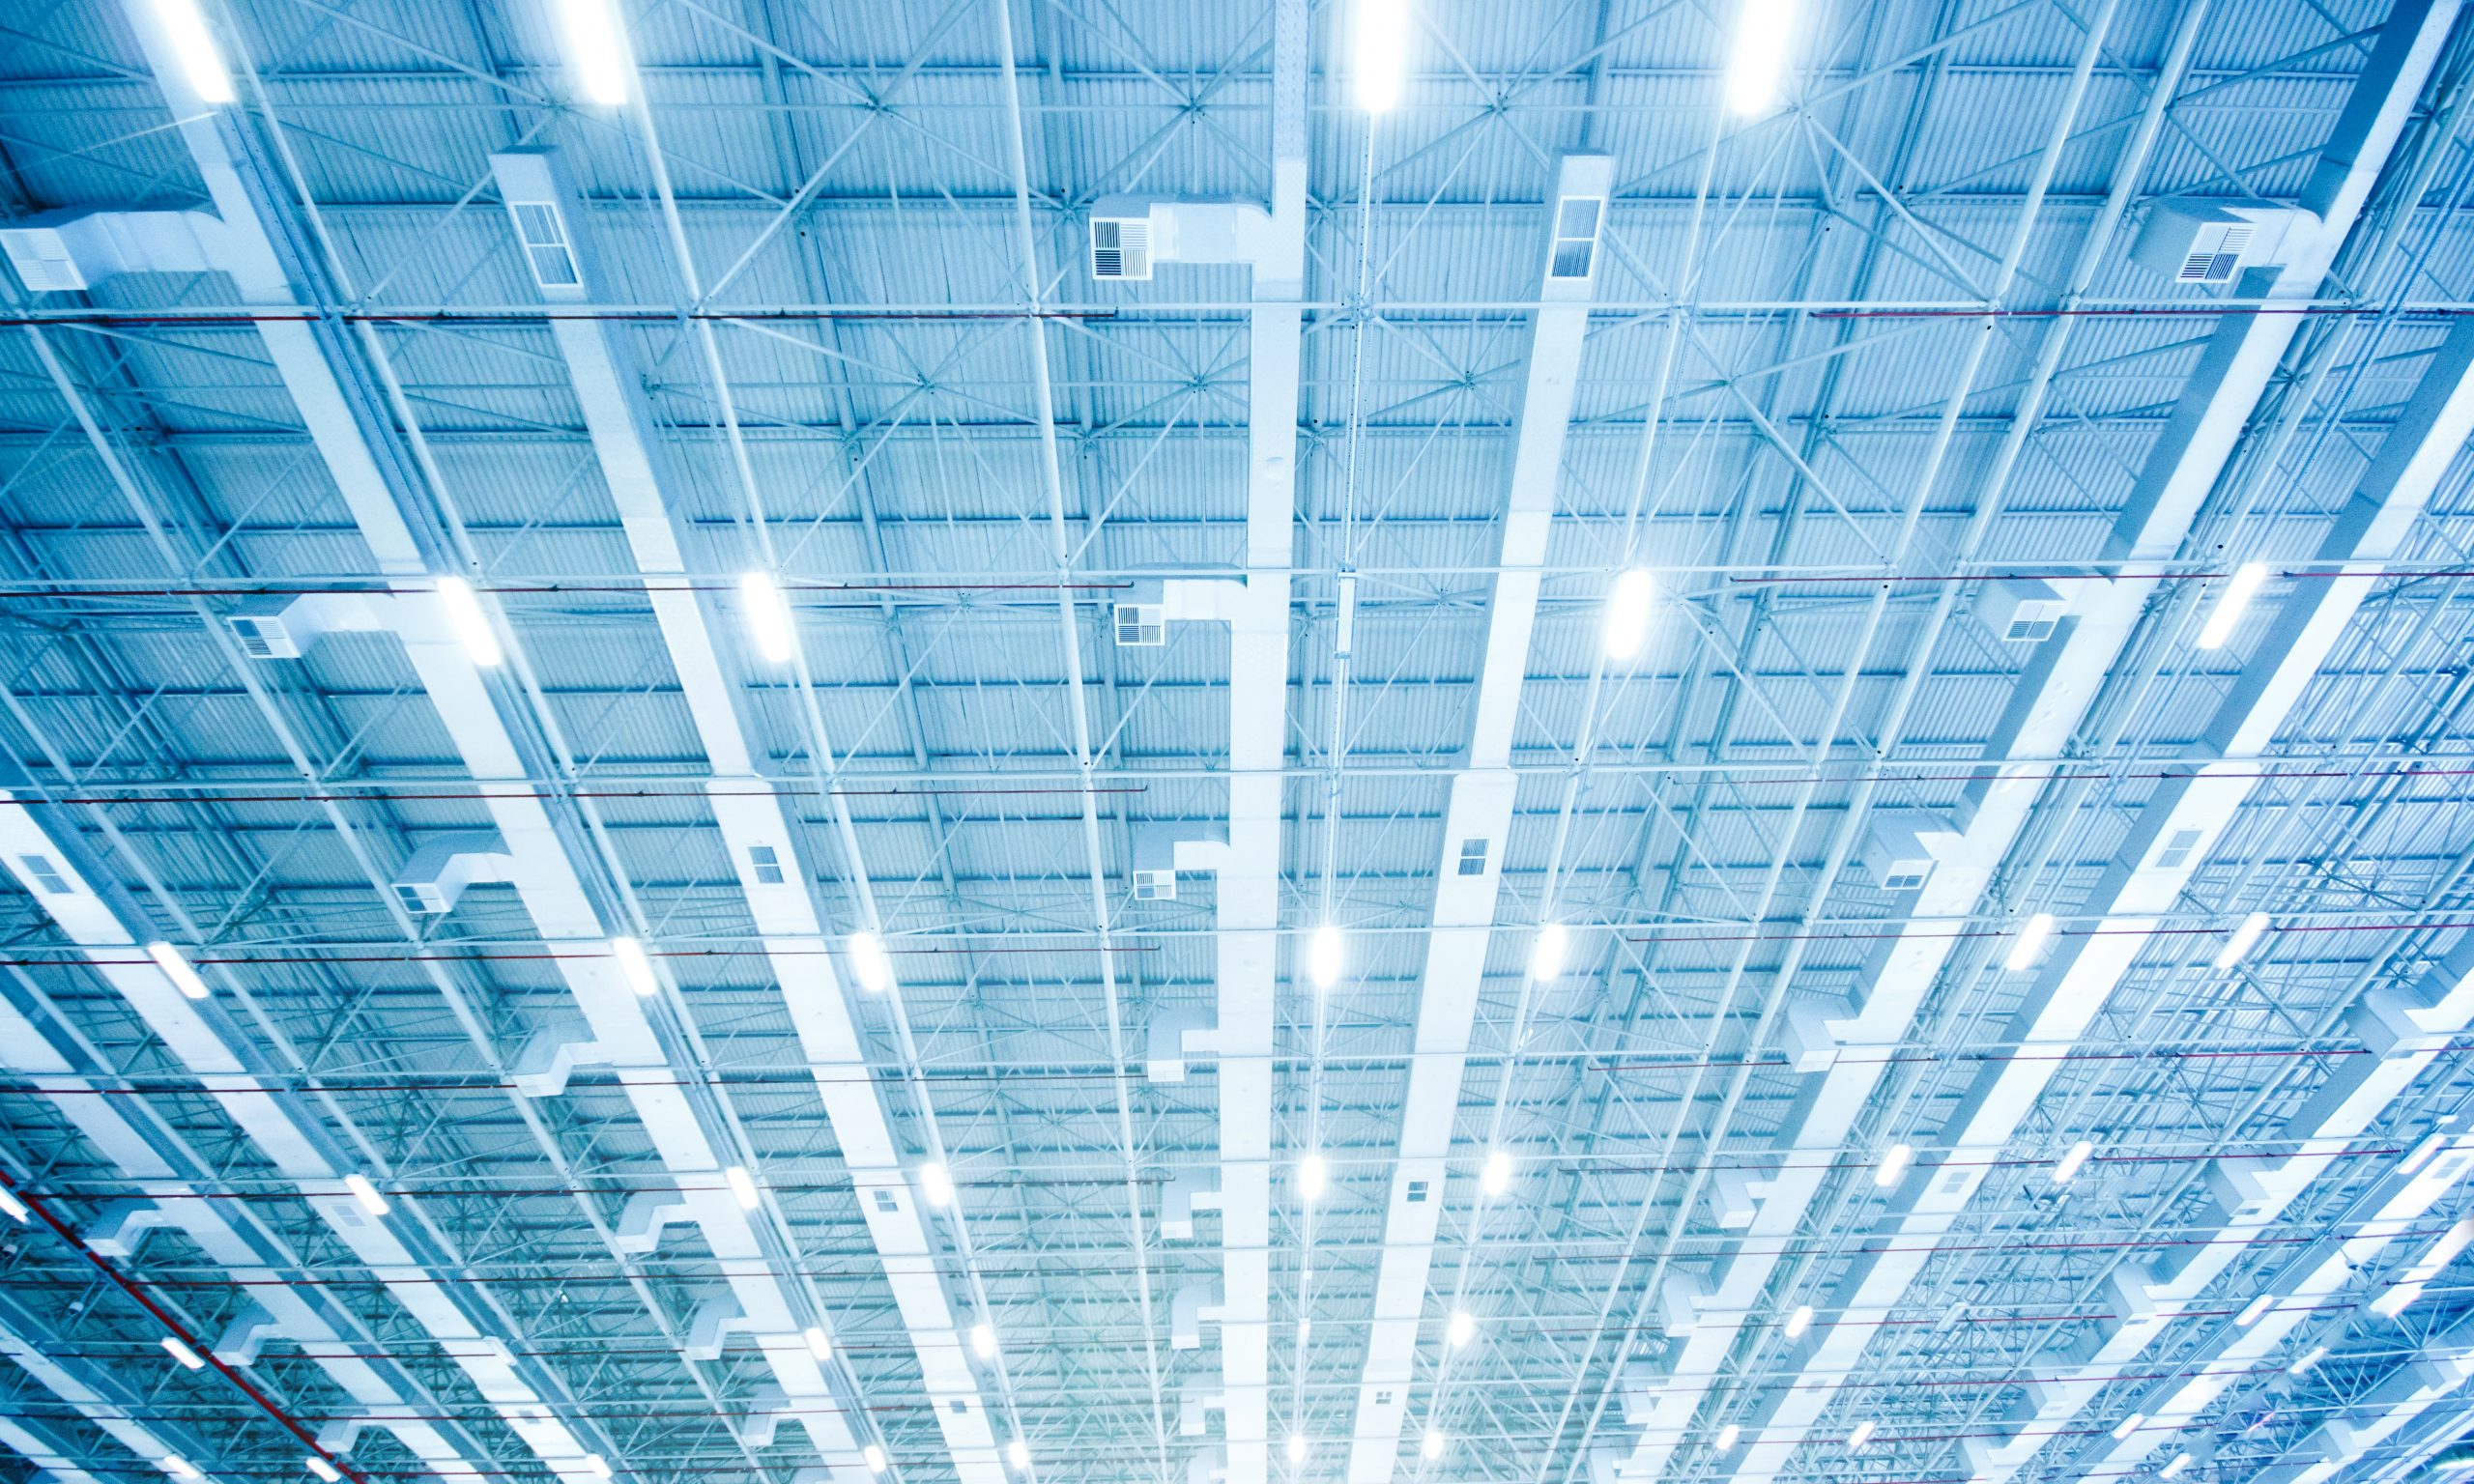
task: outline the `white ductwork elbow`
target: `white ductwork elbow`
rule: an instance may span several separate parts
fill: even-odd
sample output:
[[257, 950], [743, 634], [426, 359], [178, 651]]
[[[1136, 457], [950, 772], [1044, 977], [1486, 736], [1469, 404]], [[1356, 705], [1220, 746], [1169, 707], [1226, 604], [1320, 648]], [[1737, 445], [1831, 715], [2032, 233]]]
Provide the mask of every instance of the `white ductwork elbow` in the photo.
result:
[[1160, 1222], [1161, 1236], [1168, 1240], [1185, 1241], [1194, 1239], [1197, 1210], [1218, 1210], [1221, 1206], [1221, 1191], [1216, 1172], [1191, 1171], [1173, 1177], [1165, 1188]]
[[245, 657], [262, 661], [297, 659], [305, 655], [318, 639], [331, 632], [369, 632], [387, 627], [378, 610], [382, 599], [360, 593], [312, 593], [292, 595], [273, 595], [245, 600], [224, 618]]
[[622, 1211], [614, 1235], [614, 1244], [622, 1252], [639, 1255], [651, 1253], [657, 1249], [665, 1228], [670, 1224], [686, 1222], [691, 1214], [686, 1202], [675, 1192], [644, 1191], [631, 1196]]
[[255, 1365], [268, 1340], [288, 1337], [282, 1324], [265, 1307], [251, 1302], [243, 1313], [232, 1321], [211, 1347], [212, 1354], [222, 1364], [235, 1367]]
[[1191, 1438], [1203, 1436], [1208, 1428], [1208, 1413], [1214, 1412], [1225, 1413], [1226, 1397], [1224, 1388], [1206, 1383], [1188, 1383], [1181, 1390], [1179, 1408], [1179, 1431], [1181, 1436]]
[[462, 832], [428, 842], [417, 849], [389, 884], [403, 909], [415, 915], [442, 915], [451, 911], [468, 886], [483, 882], [511, 882], [515, 862], [497, 834], [485, 832]]
[[553, 1023], [529, 1038], [511, 1071], [510, 1080], [519, 1095], [535, 1099], [561, 1095], [577, 1066], [607, 1065], [614, 1059], [584, 1020], [571, 1017]]
[[1796, 1072], [1807, 1074], [1825, 1073], [1834, 1068], [1847, 1043], [1840, 1031], [1851, 1019], [1851, 1008], [1842, 997], [1802, 998], [1788, 1006], [1780, 1038], [1781, 1047]]
[[38, 214], [0, 231], [0, 247], [29, 292], [78, 292], [110, 277], [129, 272], [196, 273], [227, 271], [232, 258], [229, 230], [219, 218], [203, 211], [165, 212], [64, 211]]
[[1218, 871], [1226, 855], [1226, 830], [1175, 821], [1164, 821], [1140, 825], [1134, 831], [1133, 894], [1136, 900], [1175, 900], [1177, 875]]
[[1221, 1284], [1196, 1280], [1180, 1287], [1171, 1300], [1171, 1349], [1183, 1350], [1200, 1348], [1201, 1327], [1206, 1323], [1219, 1323], [1225, 1315]]
[[720, 1356], [730, 1332], [749, 1330], [750, 1324], [738, 1296], [727, 1289], [717, 1289], [706, 1294], [692, 1310], [688, 1339], [683, 1352], [690, 1359], [712, 1360]]
[[120, 1259], [133, 1258], [146, 1233], [170, 1223], [170, 1216], [162, 1208], [151, 1202], [140, 1200], [121, 1200], [108, 1203], [81, 1239], [85, 1246], [98, 1255]]
[[1186, 1008], [1156, 1012], [1147, 1031], [1146, 1073], [1151, 1081], [1177, 1083], [1185, 1078], [1189, 1057], [1211, 1048], [1212, 1018], [1201, 1009]]
[[1225, 1480], [1229, 1472], [1226, 1452], [1223, 1446], [1216, 1445], [1197, 1450], [1190, 1461], [1188, 1471], [1188, 1484], [1210, 1484], [1216, 1480]]

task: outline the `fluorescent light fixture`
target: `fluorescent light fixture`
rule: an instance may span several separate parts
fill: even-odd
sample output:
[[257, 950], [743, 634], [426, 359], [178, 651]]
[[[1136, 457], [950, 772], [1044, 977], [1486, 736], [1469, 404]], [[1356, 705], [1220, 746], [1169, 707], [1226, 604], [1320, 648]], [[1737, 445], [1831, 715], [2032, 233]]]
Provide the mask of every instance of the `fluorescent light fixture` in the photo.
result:
[[918, 1176], [923, 1194], [929, 1205], [939, 1209], [949, 1206], [954, 1200], [955, 1186], [948, 1169], [942, 1162], [931, 1162], [920, 1167]]
[[812, 1356], [820, 1361], [829, 1361], [832, 1357], [832, 1348], [830, 1338], [820, 1327], [809, 1327], [803, 1330], [803, 1340]]
[[187, 80], [202, 100], [212, 104], [231, 103], [236, 97], [233, 81], [196, 0], [155, 0], [154, 9], [158, 21], [179, 61]]
[[1355, 0], [1353, 78], [1358, 105], [1369, 114], [1384, 114], [1397, 105], [1403, 87], [1411, 30], [1409, 0]]
[[482, 668], [495, 668], [503, 662], [503, 653], [495, 631], [470, 582], [461, 577], [447, 576], [437, 579], [436, 591], [451, 627], [472, 662]]
[[994, 1358], [998, 1349], [995, 1334], [991, 1325], [983, 1322], [974, 1325], [969, 1332], [969, 1341], [974, 1354], [984, 1359]]
[[2159, 1470], [2158, 1475], [2159, 1479], [2171, 1479], [2176, 1477], [2186, 1470], [2192, 1461], [2192, 1455], [2185, 1451], [2179, 1453]]
[[1799, 1337], [1809, 1328], [1814, 1317], [1814, 1312], [1810, 1304], [1799, 1304], [1788, 1317], [1783, 1327], [1785, 1336], [1790, 1340]]
[[2092, 1154], [2092, 1142], [2083, 1139], [2072, 1146], [2053, 1167], [2052, 1177], [2056, 1184], [2066, 1184], [2072, 1182]]
[[163, 1468], [176, 1476], [187, 1480], [196, 1480], [202, 1478], [200, 1471], [182, 1455], [172, 1454], [163, 1458]]
[[187, 998], [199, 1001], [209, 999], [211, 988], [190, 964], [179, 948], [169, 942], [159, 941], [148, 945], [146, 953], [158, 968]]
[[1486, 1157], [1481, 1171], [1481, 1189], [1487, 1196], [1502, 1196], [1509, 1188], [1513, 1171], [1513, 1161], [1508, 1152], [1494, 1149]]
[[176, 1336], [164, 1336], [160, 1342], [163, 1348], [184, 1369], [196, 1370], [203, 1368], [205, 1361], [192, 1348]]
[[18, 1223], [28, 1222], [30, 1213], [28, 1209], [14, 1193], [5, 1189], [0, 1189], [0, 1213], [4, 1213]]
[[1326, 1191], [1328, 1184], [1328, 1167], [1325, 1158], [1318, 1154], [1308, 1154], [1299, 1160], [1296, 1169], [1295, 1182], [1298, 1192], [1302, 1199], [1309, 1201], [1319, 1200]]
[[740, 593], [746, 620], [760, 654], [771, 664], [789, 664], [796, 654], [795, 629], [792, 614], [782, 589], [769, 574], [754, 570], [741, 577]]
[[1740, 1429], [1739, 1424], [1731, 1422], [1721, 1427], [1714, 1440], [1714, 1446], [1717, 1451], [1724, 1452], [1730, 1451], [1737, 1445], [1740, 1436]]
[[1877, 1187], [1887, 1188], [1895, 1186], [1903, 1177], [1913, 1161], [1913, 1154], [1912, 1147], [1904, 1143], [1896, 1143], [1886, 1151], [1875, 1169], [1873, 1179]]
[[1465, 1310], [1455, 1310], [1449, 1319], [1446, 1333], [1446, 1341], [1451, 1348], [1457, 1349], [1465, 1347], [1474, 1339], [1476, 1332], [1476, 1323], [1473, 1316]]
[[849, 934], [846, 941], [846, 950], [852, 972], [865, 992], [882, 993], [892, 983], [889, 961], [879, 937], [874, 931], [860, 930]]
[[2235, 1318], [2237, 1327], [2250, 1327], [2268, 1312], [2275, 1302], [2275, 1295], [2263, 1293], [2256, 1297]]
[[1604, 600], [1601, 620], [1601, 645], [1606, 659], [1627, 662], [1639, 654], [1647, 637], [1654, 595], [1654, 579], [1646, 569], [1632, 568], [1622, 572], [1611, 585]]
[[2144, 1413], [2134, 1412], [2121, 1419], [2111, 1431], [2111, 1437], [2116, 1441], [2125, 1440], [2144, 1423], [2146, 1419]]
[[751, 1174], [744, 1166], [732, 1165], [725, 1172], [726, 1183], [740, 1206], [747, 1210], [754, 1210], [759, 1206], [761, 1197]]
[[2418, 1282], [2401, 1282], [2393, 1284], [2370, 1301], [2368, 1308], [2373, 1314], [2386, 1319], [2395, 1319], [2423, 1292], [2423, 1285]]
[[888, 1470], [889, 1465], [886, 1455], [880, 1446], [872, 1443], [865, 1446], [863, 1450], [863, 1458], [870, 1470], [875, 1473], [882, 1473]]
[[2214, 960], [2214, 967], [2220, 970], [2231, 968], [2249, 954], [2270, 926], [2269, 915], [2263, 912], [2255, 912], [2244, 919], [2234, 929]]
[[1304, 1435], [1291, 1433], [1286, 1440], [1285, 1448], [1285, 1455], [1288, 1461], [1293, 1464], [1303, 1463], [1308, 1457], [1309, 1444]]
[[1345, 945], [1341, 931], [1334, 924], [1326, 923], [1316, 928], [1309, 940], [1309, 974], [1317, 989], [1330, 990], [1337, 983], [1344, 970]]
[[618, 21], [607, 0], [560, 0], [559, 9], [576, 78], [588, 100], [603, 106], [618, 106], [627, 101], [630, 70], [620, 41]]
[[2229, 638], [2232, 629], [2268, 575], [2268, 569], [2261, 562], [2243, 563], [2228, 580], [2197, 641], [2198, 648], [2212, 650], [2221, 647]]
[[1007, 1448], [1007, 1457], [1012, 1466], [1018, 1470], [1027, 1470], [1030, 1467], [1031, 1457], [1026, 1442], [1018, 1438], [1010, 1441]]
[[1429, 1428], [1424, 1432], [1422, 1446], [1422, 1455], [1428, 1460], [1440, 1458], [1446, 1449], [1447, 1439], [1440, 1430]]
[[648, 957], [640, 941], [631, 936], [620, 936], [610, 939], [609, 948], [630, 988], [640, 997], [650, 998], [657, 994], [659, 985]]
[[1858, 1422], [1849, 1434], [1846, 1441], [1848, 1448], [1852, 1451], [1860, 1450], [1868, 1444], [1876, 1430], [1875, 1420], [1867, 1418]]
[[582, 1459], [582, 1467], [596, 1477], [607, 1480], [612, 1477], [613, 1471], [611, 1467], [603, 1456], [597, 1453], [589, 1453]]
[[1560, 977], [1565, 965], [1568, 948], [1568, 930], [1559, 923], [1547, 923], [1539, 928], [1534, 936], [1529, 966], [1529, 975], [1533, 981], [1542, 984], [1550, 983]]
[[2402, 1175], [2410, 1176], [2423, 1169], [2447, 1142], [2447, 1135], [2433, 1131], [2418, 1143], [2399, 1165], [2398, 1172]]
[[386, 1215], [389, 1205], [366, 1177], [355, 1171], [344, 1176], [344, 1184], [357, 1203], [370, 1215]]
[[2315, 1347], [2287, 1366], [2287, 1373], [2296, 1377], [2306, 1375], [2327, 1357], [2329, 1351], [2325, 1345]]
[[2006, 956], [2005, 967], [2011, 971], [2021, 971], [2032, 967], [2056, 928], [2053, 914], [2040, 912], [2029, 917], [2021, 928]]
[[323, 1456], [312, 1454], [304, 1459], [305, 1466], [312, 1474], [326, 1484], [337, 1484], [341, 1477], [339, 1470]]
[[1765, 113], [1774, 105], [1796, 17], [1795, 0], [1741, 0], [1725, 78], [1726, 104], [1732, 112], [1748, 117]]

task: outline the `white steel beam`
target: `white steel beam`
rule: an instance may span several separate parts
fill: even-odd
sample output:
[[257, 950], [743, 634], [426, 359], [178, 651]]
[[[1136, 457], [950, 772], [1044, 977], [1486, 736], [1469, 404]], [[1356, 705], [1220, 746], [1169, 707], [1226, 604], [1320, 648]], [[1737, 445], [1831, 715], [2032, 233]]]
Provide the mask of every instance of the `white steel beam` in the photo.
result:
[[[1807, 1218], [1833, 1161], [1809, 1156], [1845, 1148], [1888, 1068], [1884, 1050], [1898, 1044], [1985, 896], [2046, 786], [2047, 771], [1999, 763], [1969, 787], [1951, 837], [1890, 940], [1873, 956], [1843, 1014], [1790, 1021], [1800, 1064], [1814, 1079], [1777, 1145], [1784, 1166], [1763, 1184], [1736, 1252], [1719, 1260], [1707, 1285], [1681, 1274], [1670, 1286], [1670, 1382], [1651, 1377], [1627, 1389], [1627, 1418], [1646, 1430], [1613, 1470], [1628, 1480], [1655, 1476], [1683, 1441], [1741, 1333], [1755, 1320], [1791, 1239]], [[2266, 313], [2223, 320], [2149, 454], [2104, 550], [2134, 574], [2177, 554], [2299, 325], [2298, 315]], [[2239, 289], [2273, 303], [2306, 302], [2316, 295], [2416, 102], [2459, 10], [2455, 0], [2409, 0], [2393, 15], [2322, 152], [2301, 204], [2313, 214], [2281, 268], [2252, 270]], [[2131, 575], [2079, 584], [2071, 614], [2035, 654], [1983, 753], [1988, 759], [2063, 752], [2160, 585], [2153, 578]], [[1919, 1257], [1905, 1241], [1873, 1257], [1855, 1276], [1843, 1311], [1797, 1343], [1798, 1383], [1757, 1402], [1735, 1471], [1750, 1479], [1775, 1476], [1880, 1325], [1883, 1298], [1904, 1291]], [[1971, 1162], [1913, 1175], [1909, 1230], [1928, 1237], [1945, 1228], [1985, 1170]], [[2073, 1040], [2096, 1007], [2060, 995], [2059, 963], [2043, 973], [2022, 1022], [2038, 1042]], [[2082, 938], [2070, 958], [2133, 953], [2137, 937]], [[1980, 1100], [1963, 1112], [1958, 1136], [1969, 1148], [1981, 1147]], [[2025, 1078], [2052, 1066], [2042, 1058], [2001, 1068]]]
[[[1532, 641], [1540, 585], [1601, 245], [1599, 240], [1614, 169], [1611, 157], [1592, 155], [1562, 158], [1542, 227], [1538, 264], [1542, 305], [1536, 314], [1484, 650], [1479, 672], [1467, 768], [1451, 783], [1410, 1064], [1389, 1192], [1373, 1311], [1350, 1440], [1349, 1484], [1386, 1484], [1394, 1477], [1405, 1419], [1467, 1056], [1491, 937], [1517, 782], [1507, 768]], [[1558, 242], [1567, 210], [1588, 216], [1567, 240], [1581, 243], [1581, 271], [1556, 273]]]
[[[739, 887], [802, 1046], [917, 1363], [958, 1476], [971, 1484], [999, 1484], [1005, 1472], [960, 1320], [936, 1266], [941, 1246], [904, 1167], [902, 1148], [870, 1075], [852, 985], [828, 956], [822, 910], [812, 893], [817, 874], [799, 862], [790, 816], [755, 768], [739, 704], [742, 646], [716, 642], [709, 607], [690, 583], [639, 368], [608, 320], [561, 316], [551, 322], [636, 568], [650, 580], [647, 592], [712, 774], [710, 806], [730, 849]], [[530, 258], [550, 248], [531, 243], [526, 228], [557, 223], [572, 273], [534, 280], [550, 302], [592, 303], [605, 283], [583, 203], [555, 151], [522, 151], [491, 157], [503, 200], [517, 215], [518, 250]], [[942, 1217], [960, 1229], [964, 1217], [957, 1196]], [[794, 643], [790, 665], [806, 664]]]

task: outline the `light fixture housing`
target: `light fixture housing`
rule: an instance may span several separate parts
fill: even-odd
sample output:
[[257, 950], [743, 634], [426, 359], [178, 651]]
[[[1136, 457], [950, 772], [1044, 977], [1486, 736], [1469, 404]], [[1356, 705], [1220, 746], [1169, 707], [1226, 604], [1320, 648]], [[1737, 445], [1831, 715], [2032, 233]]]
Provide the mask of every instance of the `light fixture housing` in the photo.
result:
[[639, 997], [650, 998], [657, 994], [660, 986], [647, 953], [639, 940], [631, 936], [617, 936], [609, 940], [609, 949], [630, 989]]
[[1008, 1461], [1017, 1470], [1028, 1470], [1031, 1461], [1031, 1455], [1026, 1443], [1022, 1439], [1017, 1438], [1008, 1442], [1007, 1453]]
[[2126, 1415], [2111, 1429], [2111, 1437], [2116, 1441], [2124, 1441], [2146, 1421], [2144, 1413], [2135, 1412]]
[[1445, 1451], [1447, 1441], [1445, 1435], [1438, 1429], [1428, 1428], [1424, 1435], [1422, 1444], [1422, 1453], [1424, 1458], [1431, 1460], [1440, 1458]]
[[2067, 1184], [2072, 1182], [2092, 1154], [2093, 1146], [2091, 1141], [2083, 1139], [2074, 1144], [2053, 1166], [2052, 1179], [2056, 1184]]
[[348, 1191], [364, 1212], [373, 1216], [385, 1216], [389, 1209], [388, 1203], [366, 1177], [357, 1172], [345, 1174], [344, 1184]]
[[2008, 951], [2004, 967], [2013, 972], [2025, 971], [2034, 965], [2055, 931], [2056, 921], [2052, 913], [2038, 912], [2028, 917], [2021, 926]]
[[2287, 1366], [2287, 1374], [2298, 1377], [2307, 1374], [2324, 1360], [2330, 1353], [2327, 1346], [2315, 1346]]
[[2158, 1478], [2163, 1479], [2171, 1479], [2178, 1476], [2188, 1468], [2192, 1461], [2193, 1455], [2186, 1450], [2177, 1454], [2158, 1471]]
[[2246, 917], [2232, 931], [2213, 961], [2217, 970], [2230, 969], [2243, 959], [2258, 942], [2271, 924], [2271, 919], [2266, 912], [2254, 912]]
[[886, 1472], [889, 1468], [889, 1462], [883, 1450], [879, 1445], [872, 1443], [863, 1447], [863, 1459], [871, 1472], [880, 1474]]
[[1799, 1338], [1809, 1327], [1815, 1316], [1811, 1304], [1798, 1304], [1789, 1315], [1783, 1326], [1783, 1331], [1787, 1339]]
[[201, 1472], [183, 1456], [175, 1454], [165, 1456], [162, 1463], [164, 1469], [177, 1477], [187, 1480], [197, 1480], [202, 1478]]
[[1335, 925], [1327, 922], [1317, 927], [1309, 938], [1308, 958], [1309, 976], [1317, 990], [1332, 989], [1342, 975], [1345, 965], [1345, 943], [1340, 929]]
[[1895, 1186], [1904, 1176], [1913, 1161], [1913, 1148], [1904, 1142], [1891, 1145], [1877, 1164], [1873, 1174], [1874, 1184], [1884, 1189]]
[[29, 1221], [31, 1212], [14, 1192], [0, 1187], [0, 1211], [16, 1222], [25, 1223]]
[[880, 938], [872, 930], [862, 929], [850, 933], [846, 941], [846, 951], [852, 973], [867, 993], [882, 993], [891, 985], [892, 978], [889, 960]]
[[742, 1209], [753, 1211], [760, 1205], [761, 1195], [750, 1172], [743, 1166], [734, 1164], [725, 1170], [726, 1183]]
[[1508, 1191], [1513, 1172], [1513, 1160], [1507, 1151], [1496, 1149], [1487, 1155], [1481, 1170], [1480, 1182], [1482, 1192], [1490, 1197], [1501, 1196]]
[[582, 1460], [583, 1467], [596, 1477], [607, 1480], [613, 1476], [612, 1468], [604, 1457], [597, 1453], [588, 1453]]
[[232, 77], [197, 0], [154, 0], [153, 7], [157, 20], [179, 62], [185, 78], [202, 101], [212, 104], [229, 104], [237, 99]]
[[1353, 82], [1357, 105], [1370, 115], [1380, 115], [1397, 107], [1403, 89], [1412, 30], [1409, 0], [1355, 0], [1353, 7]]
[[2236, 1315], [2234, 1322], [2237, 1327], [2247, 1328], [2253, 1326], [2273, 1307], [2276, 1296], [2266, 1293], [2259, 1294]]
[[178, 947], [167, 941], [158, 941], [147, 945], [147, 956], [184, 996], [194, 1001], [204, 1001], [210, 997], [211, 989]]
[[812, 1356], [820, 1361], [830, 1361], [833, 1354], [830, 1338], [821, 1327], [809, 1327], [803, 1330], [803, 1340]]
[[1477, 1327], [1474, 1317], [1467, 1310], [1454, 1310], [1447, 1322], [1446, 1338], [1447, 1344], [1453, 1349], [1464, 1348], [1474, 1340]]
[[471, 662], [483, 669], [495, 668], [503, 662], [503, 651], [496, 632], [471, 583], [460, 576], [444, 576], [436, 580], [436, 592], [451, 627]]
[[1873, 1437], [1877, 1426], [1873, 1419], [1868, 1418], [1860, 1421], [1852, 1429], [1847, 1438], [1847, 1446], [1852, 1452], [1865, 1448]]
[[1737, 1444], [1740, 1437], [1740, 1427], [1738, 1423], [1730, 1422], [1721, 1427], [1716, 1435], [1713, 1443], [1715, 1450], [1721, 1452], [1731, 1451]]
[[1639, 654], [1647, 638], [1655, 593], [1654, 580], [1647, 569], [1635, 567], [1622, 572], [1610, 585], [1603, 601], [1601, 618], [1601, 648], [1607, 660], [1628, 662]]
[[1309, 1445], [1304, 1435], [1292, 1433], [1288, 1437], [1285, 1443], [1285, 1456], [1292, 1465], [1305, 1462], [1308, 1456]]
[[1767, 113], [1775, 104], [1796, 19], [1796, 0], [1741, 0], [1724, 80], [1726, 106], [1737, 115], [1750, 117]]
[[2269, 573], [2264, 563], [2249, 562], [2240, 566], [2229, 576], [2195, 642], [2200, 649], [2212, 650], [2222, 647]]
[[205, 1363], [203, 1357], [191, 1347], [176, 1336], [163, 1336], [160, 1342], [161, 1346], [182, 1368], [192, 1371], [202, 1369]]
[[1309, 1202], [1319, 1200], [1328, 1189], [1328, 1166], [1324, 1156], [1317, 1153], [1309, 1153], [1298, 1161], [1295, 1178], [1298, 1193], [1302, 1199]]
[[771, 575], [762, 571], [751, 571], [743, 575], [739, 586], [742, 607], [752, 640], [762, 658], [774, 665], [790, 664], [797, 653], [796, 627], [786, 595]]
[[305, 1457], [304, 1464], [310, 1473], [325, 1484], [339, 1484], [341, 1472], [323, 1456], [312, 1454]]
[[1529, 977], [1538, 984], [1549, 984], [1559, 978], [1565, 966], [1568, 945], [1568, 935], [1563, 924], [1550, 922], [1539, 927], [1533, 939], [1529, 966]]
[[947, 1166], [940, 1162], [932, 1161], [919, 1167], [918, 1176], [923, 1197], [931, 1207], [940, 1209], [950, 1206], [955, 1198], [955, 1186]]
[[557, 0], [569, 55], [579, 88], [589, 101], [603, 106], [617, 106], [627, 102], [631, 71], [617, 18], [609, 0]]
[[992, 1326], [985, 1322], [974, 1324], [969, 1332], [970, 1345], [974, 1355], [983, 1359], [992, 1359], [997, 1355], [998, 1349], [995, 1333]]

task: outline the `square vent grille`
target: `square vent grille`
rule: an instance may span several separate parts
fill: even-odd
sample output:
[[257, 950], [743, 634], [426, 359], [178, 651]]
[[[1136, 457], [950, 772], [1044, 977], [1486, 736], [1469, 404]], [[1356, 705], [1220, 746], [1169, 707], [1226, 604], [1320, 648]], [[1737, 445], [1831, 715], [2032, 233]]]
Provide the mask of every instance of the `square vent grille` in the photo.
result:
[[1148, 281], [1152, 276], [1151, 234], [1148, 217], [1094, 217], [1090, 226], [1091, 276], [1101, 280]]
[[0, 231], [0, 246], [28, 291], [38, 293], [84, 290], [89, 283], [75, 262], [63, 233], [52, 228], [22, 228]]
[[1151, 647], [1164, 645], [1165, 633], [1165, 603], [1120, 602], [1113, 607], [1115, 643], [1121, 647]]

